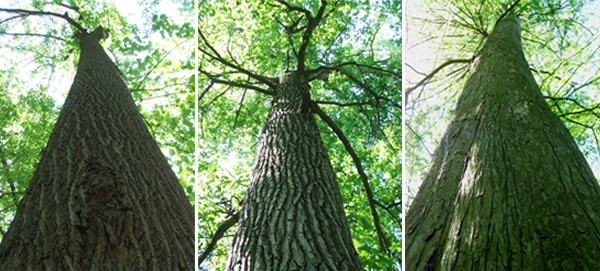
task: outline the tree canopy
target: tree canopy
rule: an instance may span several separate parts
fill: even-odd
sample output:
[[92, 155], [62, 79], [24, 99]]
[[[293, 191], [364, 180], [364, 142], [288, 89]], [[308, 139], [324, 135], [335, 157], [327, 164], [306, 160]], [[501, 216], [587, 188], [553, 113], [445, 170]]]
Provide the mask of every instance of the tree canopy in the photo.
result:
[[194, 94], [194, 34], [192, 10], [193, 1], [169, 1], [159, 5], [154, 1], [140, 1], [136, 8], [141, 13], [133, 14], [109, 1], [9, 1], [0, 7], [0, 49], [6, 58], [0, 65], [0, 96], [3, 106], [0, 116], [2, 127], [0, 134], [0, 238], [4, 235], [14, 215], [18, 203], [24, 194], [40, 157], [40, 151], [44, 148], [73, 79], [79, 50], [75, 37], [76, 29], [69, 23], [67, 18], [75, 21], [89, 31], [101, 26], [110, 30], [110, 38], [102, 44], [119, 69], [151, 131], [177, 175], [189, 198], [193, 202], [193, 181], [194, 145], [191, 140], [194, 136], [193, 120]]
[[597, 62], [599, 43], [595, 36], [599, 34], [598, 13], [594, 11], [598, 1], [583, 1], [524, 0], [520, 1], [504, 1], [491, 3], [478, 1], [423, 1], [422, 5], [409, 1], [407, 8], [413, 11], [407, 19], [407, 33], [406, 64], [408, 68], [406, 91], [406, 130], [405, 137], [406, 149], [405, 156], [406, 170], [409, 204], [426, 172], [426, 168], [446, 126], [464, 82], [477, 61], [475, 57], [495, 24], [507, 9], [511, 9], [518, 13], [521, 21], [524, 51], [532, 72], [546, 100], [553, 111], [567, 127], [598, 177], [599, 171], [597, 160], [600, 150], [600, 142], [597, 136], [599, 105], [597, 101], [600, 85]]
[[[364, 267], [370, 270], [396, 269], [401, 263], [401, 55], [400, 1], [314, 1], [201, 1], [199, 7], [199, 140], [199, 179], [197, 204], [199, 217], [199, 252], [209, 252], [209, 260], [203, 261], [200, 267], [205, 269], [222, 268], [225, 261], [238, 210], [248, 183], [258, 144], [258, 139], [269, 108], [274, 85], [286, 72], [295, 70], [306, 71], [321, 77], [311, 82], [311, 96], [323, 111], [317, 121], [339, 184], [354, 243]], [[216, 243], [223, 236], [227, 237]]]

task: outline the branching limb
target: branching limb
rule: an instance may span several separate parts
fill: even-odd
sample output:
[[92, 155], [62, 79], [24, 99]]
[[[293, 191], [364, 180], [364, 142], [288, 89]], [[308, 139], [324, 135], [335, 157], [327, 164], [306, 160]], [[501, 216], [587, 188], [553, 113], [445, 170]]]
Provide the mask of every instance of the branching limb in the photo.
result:
[[22, 18], [27, 16], [25, 15], [21, 15], [23, 14], [19, 15], [18, 15], [10, 17], [4, 20], [0, 21], [0, 25], [15, 19], [17, 19]]
[[361, 102], [345, 103], [341, 103], [329, 101], [314, 101], [315, 103], [320, 104], [333, 105], [341, 107], [359, 106], [368, 105], [372, 104], [372, 102]]
[[[79, 8], [78, 7], [70, 6], [66, 4], [60, 3], [59, 3], [55, 5], [61, 6], [65, 8], [73, 10], [77, 12], [79, 12]], [[53, 5], [56, 3], [50, 2], [47, 2], [43, 4], [47, 5]]]
[[243, 92], [242, 98], [241, 98], [238, 109], [235, 116], [233, 127], [233, 129], [235, 129], [237, 124], [238, 118], [241, 111], [246, 94], [247, 90], [247, 88], [245, 88]]
[[398, 225], [401, 229], [402, 225], [402, 222], [401, 224], [400, 218], [393, 214], [390, 209], [401, 205], [403, 201], [399, 201], [388, 205], [384, 205], [378, 201], [375, 201], [375, 204], [386, 211]]
[[292, 11], [299, 12], [303, 13], [307, 21], [304, 32], [302, 38], [302, 42], [298, 50], [297, 55], [298, 66], [297, 67], [297, 71], [301, 73], [305, 71], [305, 65], [306, 51], [312, 37], [313, 32], [317, 27], [321, 21], [327, 5], [327, 0], [320, 0], [321, 4], [316, 16], [313, 17], [310, 11], [301, 7], [294, 6], [284, 1], [280, 0], [275, 0], [279, 3], [284, 6], [287, 10]]
[[596, 112], [595, 111], [595, 110], [600, 109], [600, 103], [592, 107], [587, 107], [578, 102], [576, 99], [564, 97], [560, 97], [556, 98], [554, 97], [544, 96], [544, 98], [554, 101], [556, 106], [558, 107], [557, 101], [563, 100], [564, 101], [568, 101], [573, 103], [580, 108], [582, 109], [580, 110], [566, 113], [560, 112], [563, 114], [558, 115], [559, 119], [561, 117], [565, 117], [569, 115], [575, 115], [584, 113], [589, 112], [595, 116], [596, 118], [600, 118], [600, 114]]
[[177, 43], [174, 48], [173, 48], [162, 56], [162, 58], [148, 71], [142, 79], [137, 85], [134, 90], [135, 91], [139, 90], [142, 85], [144, 82], [148, 77], [159, 65], [165, 61], [166, 57], [170, 54], [181, 45], [181, 44], [187, 42], [185, 41], [183, 42]]
[[471, 63], [473, 60], [473, 58], [469, 59], [452, 59], [447, 61], [440, 65], [431, 72], [426, 76], [419, 82], [414, 86], [405, 90], [405, 95], [407, 98], [412, 92], [413, 91], [419, 87], [427, 83], [436, 74], [444, 68], [452, 64], [461, 63]]
[[360, 159], [350, 144], [349, 140], [346, 137], [341, 130], [330, 117], [315, 104], [312, 109], [322, 120], [326, 122], [329, 126], [343, 143], [347, 152], [349, 153], [353, 160], [360, 176], [366, 193], [369, 204], [370, 209], [373, 217], [374, 225], [377, 231], [380, 249], [382, 251], [389, 252], [389, 244], [386, 239], [380, 224], [379, 216], [375, 207], [375, 201], [373, 197], [373, 193], [368, 181], [368, 178], [363, 168], [362, 167]]
[[213, 75], [207, 72], [200, 69], [198, 71], [208, 77], [211, 81], [211, 83], [215, 83], [225, 85], [241, 88], [247, 89], [251, 89], [263, 94], [269, 95], [270, 96], [274, 96], [274, 92], [269, 90], [258, 87], [254, 85], [247, 84], [241, 83], [225, 80], [219, 79], [219, 75]]
[[[389, 103], [393, 106], [401, 110], [402, 110], [402, 106], [394, 101], [386, 97], [381, 96], [379, 95], [367, 85], [361, 81], [357, 78], [340, 68], [336, 68], [337, 72], [338, 71], [350, 79], [357, 85], [364, 90], [374, 97], [374, 99], [387, 101]], [[402, 91], [399, 88], [398, 91]]]
[[275, 89], [277, 79], [256, 74], [248, 70], [244, 69], [244, 68], [229, 61], [222, 57], [215, 48], [211, 46], [204, 34], [199, 30], [199, 35], [203, 42], [209, 49], [209, 50], [199, 47], [199, 51], [206, 55], [210, 58], [224, 65], [248, 76], [274, 89]]
[[65, 20], [79, 31], [82, 33], [87, 33], [87, 32], [80, 24], [76, 22], [72, 19], [65, 13], [64, 15], [51, 12], [36, 11], [19, 9], [8, 9], [0, 8], [0, 11], [2, 11], [10, 13], [15, 13], [26, 16], [32, 16], [30, 15], [39, 16], [52, 16], [60, 18]]
[[29, 33], [14, 33], [4, 32], [0, 32], [0, 35], [4, 35], [21, 36], [29, 36], [38, 37], [49, 38], [61, 41], [66, 42], [66, 40], [60, 37], [58, 37], [50, 35], [43, 34]]
[[406, 126], [415, 136], [420, 143], [428, 154], [431, 156], [433, 155], [431, 151], [427, 148], [427, 146], [422, 138], [412, 127], [409, 123], [405, 123]]
[[198, 260], [198, 264], [201, 265], [204, 260], [208, 257], [213, 250], [218, 241], [221, 239], [227, 230], [237, 223], [239, 219], [239, 212], [236, 212], [235, 214], [228, 219], [222, 224], [218, 228], [214, 235], [211, 238], [211, 239], [206, 248], [199, 257]]

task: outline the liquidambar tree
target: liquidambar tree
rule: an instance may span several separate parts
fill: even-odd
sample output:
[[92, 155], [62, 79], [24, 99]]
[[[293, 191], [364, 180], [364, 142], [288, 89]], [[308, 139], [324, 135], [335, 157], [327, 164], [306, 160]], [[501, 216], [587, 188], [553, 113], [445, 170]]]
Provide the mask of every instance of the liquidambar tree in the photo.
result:
[[474, 69], [464, 87], [449, 125], [435, 153], [425, 180], [407, 214], [406, 257], [408, 270], [595, 270], [600, 264], [600, 189], [586, 161], [566, 128], [545, 102], [526, 62], [520, 40], [521, 30], [517, 15], [511, 13], [497, 23], [477, 56]]
[[25, 16], [34, 15], [61, 17], [77, 28], [80, 47], [80, 57], [76, 75], [59, 117], [25, 195], [19, 204], [15, 218], [0, 245], [0, 270], [193, 270], [193, 209], [176, 177], [155, 141], [146, 128], [144, 123], [119, 70], [106, 54], [98, 41], [108, 36], [108, 32], [100, 27], [90, 33], [66, 15], [38, 11], [4, 10]]

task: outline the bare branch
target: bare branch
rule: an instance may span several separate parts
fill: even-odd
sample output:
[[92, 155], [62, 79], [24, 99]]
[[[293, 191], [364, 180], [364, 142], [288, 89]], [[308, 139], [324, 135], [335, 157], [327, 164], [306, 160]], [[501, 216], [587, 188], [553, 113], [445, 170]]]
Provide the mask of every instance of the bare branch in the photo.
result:
[[22, 15], [18, 15], [10, 17], [2, 21], [0, 21], [0, 25], [1, 24], [5, 23], [14, 19], [17, 19], [22, 18], [27, 16], [28, 15], [20, 14]]
[[275, 1], [283, 5], [288, 9], [292, 11], [294, 11], [304, 13], [305, 17], [309, 20], [313, 19], [311, 12], [303, 8], [299, 7], [293, 6], [286, 2], [281, 0], [277, 0]]
[[399, 201], [386, 206], [381, 203], [377, 201], [375, 201], [375, 204], [386, 211], [398, 225], [400, 228], [402, 225], [402, 224], [400, 220], [397, 216], [392, 213], [390, 209], [391, 209], [402, 204], [402, 201]]
[[199, 95], [198, 100], [198, 101], [202, 100], [202, 99], [210, 89], [214, 86], [215, 82], [213, 81], [211, 81], [208, 87], [205, 88], [203, 92]]

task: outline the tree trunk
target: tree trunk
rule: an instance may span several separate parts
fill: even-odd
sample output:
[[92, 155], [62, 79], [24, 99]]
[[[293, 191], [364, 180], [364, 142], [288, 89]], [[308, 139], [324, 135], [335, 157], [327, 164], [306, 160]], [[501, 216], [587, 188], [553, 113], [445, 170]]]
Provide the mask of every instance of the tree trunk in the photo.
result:
[[283, 79], [276, 92], [262, 135], [249, 187], [240, 212], [240, 219], [226, 266], [226, 270], [361, 270], [360, 263], [352, 241], [338, 185], [314, 118], [310, 112], [309, 86], [305, 83], [301, 85], [302, 77], [290, 72]]
[[26, 195], [20, 203], [15, 217], [0, 247], [0, 270], [193, 270], [194, 236], [193, 208], [154, 139], [150, 135], [118, 70], [99, 44], [97, 37], [91, 34], [80, 34], [81, 55], [75, 78], [63, 108], [32, 179]]
[[435, 153], [426, 177], [407, 215], [406, 239], [407, 270], [596, 270], [600, 265], [600, 189], [587, 163], [568, 131], [547, 105], [530, 71], [521, 46], [519, 21], [516, 15], [509, 15], [498, 23], [484, 45], [473, 73], [466, 82], [449, 125]]

